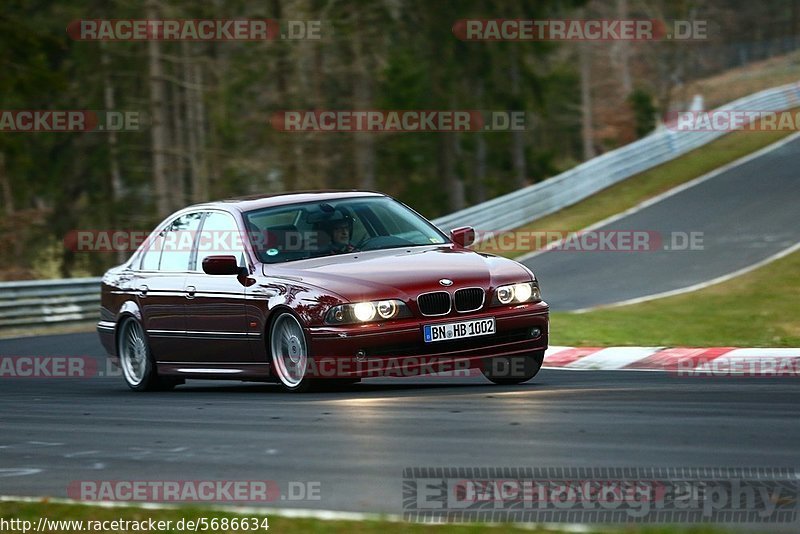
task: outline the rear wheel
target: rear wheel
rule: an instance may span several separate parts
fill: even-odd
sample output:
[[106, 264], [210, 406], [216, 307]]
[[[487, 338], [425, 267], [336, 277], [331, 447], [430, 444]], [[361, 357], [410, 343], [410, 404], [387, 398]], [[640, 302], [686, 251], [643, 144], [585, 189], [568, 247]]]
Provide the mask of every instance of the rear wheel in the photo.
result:
[[296, 392], [308, 390], [311, 384], [311, 380], [308, 376], [309, 359], [308, 346], [303, 329], [298, 319], [289, 312], [282, 312], [273, 320], [270, 332], [270, 350], [272, 371], [284, 390]]
[[155, 364], [141, 325], [136, 318], [128, 318], [122, 322], [117, 340], [119, 358], [125, 381], [129, 388], [135, 391], [163, 390], [173, 388], [179, 381], [158, 376]]
[[542, 365], [544, 357], [544, 350], [533, 352], [529, 354], [517, 356], [508, 356], [489, 358], [484, 361], [481, 370], [485, 377], [495, 384], [506, 385], [510, 385], [519, 384], [530, 380], [537, 375]]

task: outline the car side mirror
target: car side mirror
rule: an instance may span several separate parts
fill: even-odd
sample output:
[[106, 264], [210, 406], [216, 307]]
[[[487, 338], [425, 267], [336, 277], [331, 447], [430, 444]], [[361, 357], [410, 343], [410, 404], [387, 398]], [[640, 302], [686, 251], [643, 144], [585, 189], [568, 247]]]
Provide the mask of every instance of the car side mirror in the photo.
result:
[[211, 275], [237, 275], [241, 274], [242, 268], [239, 267], [236, 257], [232, 255], [216, 255], [206, 257], [202, 263], [202, 268], [205, 273]]
[[475, 232], [472, 226], [466, 226], [453, 229], [450, 233], [451, 240], [456, 244], [462, 247], [466, 247], [474, 243], [475, 239]]

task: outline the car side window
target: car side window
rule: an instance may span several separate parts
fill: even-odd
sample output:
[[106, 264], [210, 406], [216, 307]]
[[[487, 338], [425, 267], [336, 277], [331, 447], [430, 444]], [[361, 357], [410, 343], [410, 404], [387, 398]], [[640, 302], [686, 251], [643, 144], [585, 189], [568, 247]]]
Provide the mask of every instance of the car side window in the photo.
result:
[[234, 255], [241, 266], [245, 266], [243, 240], [244, 236], [238, 227], [234, 218], [228, 213], [213, 211], [206, 214], [197, 244], [196, 261], [193, 262], [193, 270], [202, 272], [202, 262], [207, 257], [217, 255]]
[[174, 220], [165, 234], [159, 269], [162, 271], [181, 272], [189, 270], [189, 262], [202, 215], [202, 212], [193, 212], [181, 216]]
[[147, 243], [148, 248], [144, 251], [140, 266], [140, 270], [151, 271], [158, 270], [162, 250], [164, 241], [163, 236], [164, 232], [154, 232], [149, 235]]

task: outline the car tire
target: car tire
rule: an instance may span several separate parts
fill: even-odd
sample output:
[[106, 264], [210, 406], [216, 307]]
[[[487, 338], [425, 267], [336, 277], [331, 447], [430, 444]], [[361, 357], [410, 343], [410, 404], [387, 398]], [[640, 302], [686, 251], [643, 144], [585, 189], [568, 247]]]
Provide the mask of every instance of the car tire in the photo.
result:
[[536, 376], [541, 368], [544, 357], [544, 350], [540, 350], [529, 354], [518, 356], [505, 356], [485, 359], [481, 370], [485, 377], [495, 384], [504, 385], [513, 385], [523, 383], [530, 380]]
[[135, 391], [142, 391], [169, 390], [182, 381], [177, 379], [163, 378], [158, 376], [156, 366], [141, 324], [137, 319], [131, 317], [123, 320], [119, 327], [119, 334], [117, 338], [117, 350], [124, 379], [129, 388]]
[[308, 376], [310, 358], [307, 340], [302, 325], [295, 315], [287, 311], [283, 311], [278, 314], [271, 323], [268, 340], [271, 368], [272, 374], [283, 390], [293, 392], [305, 392], [312, 388], [313, 380]]

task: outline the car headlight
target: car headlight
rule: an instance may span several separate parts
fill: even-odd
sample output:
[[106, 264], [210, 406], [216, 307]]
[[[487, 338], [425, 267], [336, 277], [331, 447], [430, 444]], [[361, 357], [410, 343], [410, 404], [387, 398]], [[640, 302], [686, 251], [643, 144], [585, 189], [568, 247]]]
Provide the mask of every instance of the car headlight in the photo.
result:
[[366, 322], [371, 320], [375, 317], [376, 311], [375, 305], [371, 302], [361, 302], [353, 305], [352, 311], [356, 319], [362, 322]]
[[542, 300], [537, 281], [531, 282], [519, 283], [500, 286], [496, 289], [494, 294], [493, 305], [503, 305], [519, 303], [532, 302]]
[[325, 323], [330, 324], [344, 324], [361, 323], [375, 321], [387, 320], [412, 316], [406, 305], [401, 300], [382, 300], [380, 301], [370, 301], [338, 305], [331, 308], [326, 315]]

